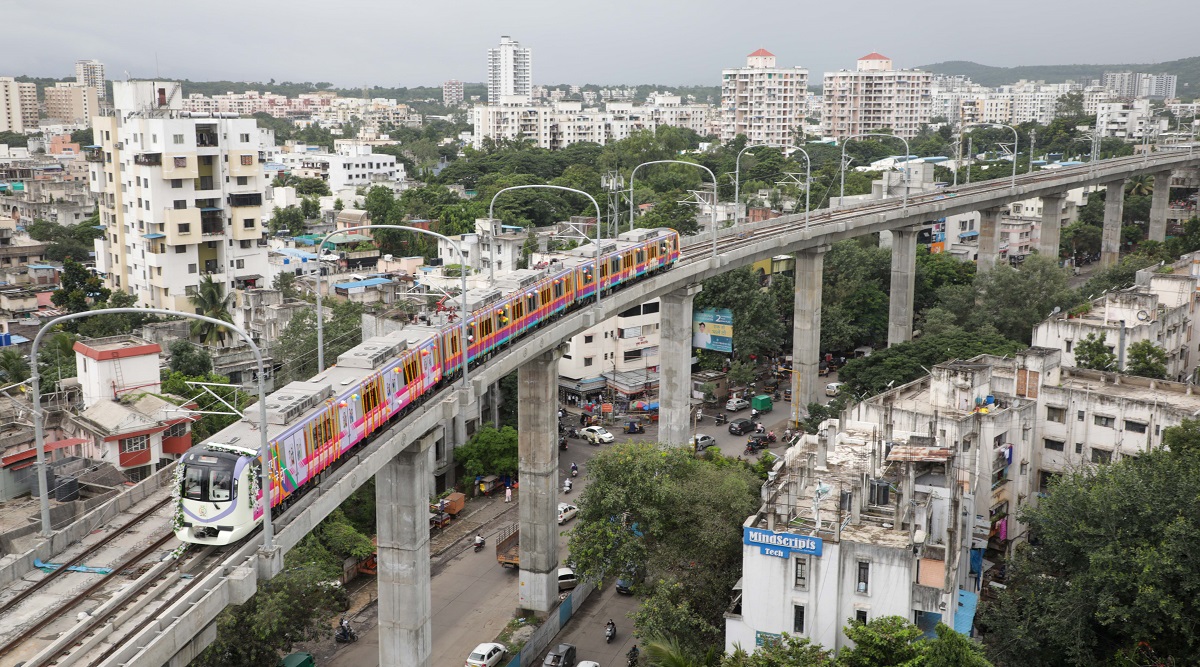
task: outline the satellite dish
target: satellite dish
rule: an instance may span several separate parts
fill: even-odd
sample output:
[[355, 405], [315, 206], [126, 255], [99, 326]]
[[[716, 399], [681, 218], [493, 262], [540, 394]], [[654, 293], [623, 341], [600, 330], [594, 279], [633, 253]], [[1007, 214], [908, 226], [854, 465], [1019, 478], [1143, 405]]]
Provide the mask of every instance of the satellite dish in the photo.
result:
[[1150, 317], [1149, 313], [1145, 310], [1139, 310], [1137, 314], [1138, 321], [1149, 321]]

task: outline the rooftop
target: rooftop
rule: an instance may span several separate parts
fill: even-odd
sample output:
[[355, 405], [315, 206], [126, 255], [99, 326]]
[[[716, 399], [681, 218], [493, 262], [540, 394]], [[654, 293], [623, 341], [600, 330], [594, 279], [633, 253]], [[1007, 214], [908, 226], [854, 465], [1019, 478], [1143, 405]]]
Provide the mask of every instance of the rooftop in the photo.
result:
[[762, 48], [761, 48], [750, 54], [748, 57], [774, 57], [774, 54]]

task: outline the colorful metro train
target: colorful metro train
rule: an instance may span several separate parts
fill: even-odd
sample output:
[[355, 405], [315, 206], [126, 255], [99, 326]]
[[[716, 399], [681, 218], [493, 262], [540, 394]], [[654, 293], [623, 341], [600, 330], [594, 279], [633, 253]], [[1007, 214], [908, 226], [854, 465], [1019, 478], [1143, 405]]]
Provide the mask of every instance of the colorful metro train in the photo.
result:
[[[672, 229], [641, 229], [620, 234], [616, 239], [602, 240], [598, 261], [594, 242], [553, 256], [545, 267], [511, 272], [490, 287], [474, 289], [463, 295], [469, 313], [465, 346], [459, 320], [435, 326], [407, 325], [403, 330], [369, 340], [338, 356], [337, 364], [309, 380], [290, 383], [266, 398], [268, 421], [270, 506], [275, 509], [321, 481], [324, 473], [343, 456], [461, 374], [464, 348], [472, 367], [536, 327], [595, 300], [598, 288], [606, 293], [669, 268], [680, 258], [680, 236]], [[176, 472], [175, 533], [183, 542], [218, 545], [233, 543], [248, 535], [262, 519], [263, 506], [257, 454], [260, 441], [257, 417], [240, 420], [185, 453]]]

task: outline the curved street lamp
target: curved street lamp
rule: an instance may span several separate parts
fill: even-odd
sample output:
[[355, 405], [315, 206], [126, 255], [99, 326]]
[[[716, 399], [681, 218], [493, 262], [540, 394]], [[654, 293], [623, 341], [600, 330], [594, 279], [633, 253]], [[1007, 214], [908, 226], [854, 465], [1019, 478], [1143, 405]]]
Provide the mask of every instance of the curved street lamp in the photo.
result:
[[[633, 229], [635, 203], [634, 202], [634, 175], [638, 168], [646, 165], [670, 163], [686, 165], [702, 169], [710, 175], [714, 189], [714, 200], [711, 210], [712, 244], [712, 258], [717, 256], [717, 233], [716, 206], [718, 198], [718, 185], [714, 173], [707, 167], [697, 163], [678, 160], [656, 160], [642, 163], [634, 167], [630, 177], [630, 230]], [[736, 221], [736, 201], [735, 203], [735, 225]]]
[[[1010, 190], [1015, 190], [1015, 182], [1017, 167], [1018, 148], [1019, 136], [1017, 131], [1013, 126], [1001, 123], [972, 122], [964, 124], [960, 126], [960, 135], [963, 129], [970, 127], [989, 127], [993, 128], [1002, 127], [1008, 128], [1012, 131], [1014, 136], [1013, 157], [1012, 175], [1010, 181]], [[1031, 153], [1030, 160], [1032, 162], [1033, 157]]]
[[268, 433], [264, 383], [265, 371], [261, 351], [246, 331], [232, 323], [202, 315], [157, 308], [105, 308], [60, 316], [48, 322], [40, 328], [33, 341], [30, 354], [31, 362], [31, 391], [32, 395], [35, 438], [35, 446], [41, 491], [40, 504], [43, 536], [49, 537], [52, 532], [49, 503], [48, 468], [44, 446], [44, 414], [40, 401], [40, 372], [37, 357], [38, 348], [44, 335], [56, 324], [96, 315], [111, 314], [154, 314], [198, 320], [223, 327], [237, 333], [250, 347], [254, 355], [258, 370], [257, 383], [258, 392], [260, 445], [259, 449], [260, 467], [260, 488], [264, 490], [265, 500], [263, 519], [264, 550], [273, 550], [274, 533], [271, 518], [271, 496]]
[[[911, 152], [908, 141], [898, 135], [878, 133], [861, 133], [847, 136], [841, 139], [842, 148], [841, 155], [841, 184], [839, 198], [839, 207], [843, 206], [845, 177], [845, 154], [846, 146], [851, 139], [871, 136], [878, 137], [899, 139], [904, 143], [906, 151], [905, 156], [905, 166], [904, 171], [905, 185], [903, 195], [902, 208], [906, 211], [909, 186], [909, 179]], [[886, 187], [884, 191], [886, 194]]]
[[333, 235], [345, 232], [369, 229], [391, 229], [421, 233], [441, 239], [450, 244], [460, 254], [461, 299], [461, 348], [463, 352], [463, 374], [462, 379], [464, 387], [468, 384], [468, 377], [467, 304], [466, 257], [459, 243], [441, 234], [420, 228], [401, 225], [370, 224], [345, 228], [331, 232], [324, 237], [317, 248], [318, 259], [316, 277], [317, 341], [318, 361], [318, 372], [325, 371], [323, 340], [323, 317], [321, 287], [321, 257], [324, 243]]

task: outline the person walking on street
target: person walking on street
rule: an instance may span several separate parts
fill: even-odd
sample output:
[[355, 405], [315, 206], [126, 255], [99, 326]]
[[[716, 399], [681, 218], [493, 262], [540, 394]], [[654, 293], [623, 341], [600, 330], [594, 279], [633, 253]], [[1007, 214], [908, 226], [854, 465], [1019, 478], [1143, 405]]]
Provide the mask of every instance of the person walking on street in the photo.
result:
[[512, 489], [511, 485], [506, 487], [505, 502], [507, 503], [512, 501]]

